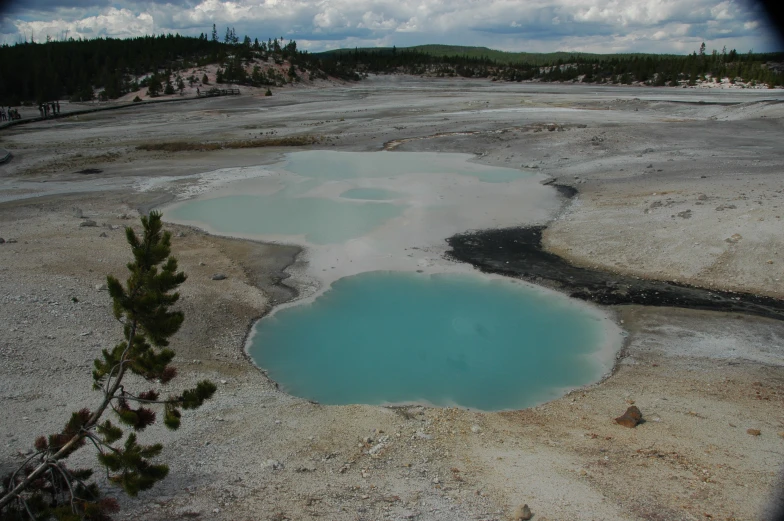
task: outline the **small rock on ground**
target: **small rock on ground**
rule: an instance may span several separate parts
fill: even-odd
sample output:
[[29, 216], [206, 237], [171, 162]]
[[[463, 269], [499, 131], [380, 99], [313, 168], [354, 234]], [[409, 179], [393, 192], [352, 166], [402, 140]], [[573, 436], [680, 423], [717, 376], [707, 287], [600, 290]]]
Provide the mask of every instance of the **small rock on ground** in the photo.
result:
[[614, 420], [619, 425], [627, 427], [632, 428], [636, 427], [642, 420], [642, 416], [641, 412], [638, 407], [634, 406], [630, 406], [623, 415], [619, 417]]
[[514, 512], [512, 517], [513, 521], [527, 521], [529, 520], [534, 516], [527, 504], [525, 504], [517, 507]]

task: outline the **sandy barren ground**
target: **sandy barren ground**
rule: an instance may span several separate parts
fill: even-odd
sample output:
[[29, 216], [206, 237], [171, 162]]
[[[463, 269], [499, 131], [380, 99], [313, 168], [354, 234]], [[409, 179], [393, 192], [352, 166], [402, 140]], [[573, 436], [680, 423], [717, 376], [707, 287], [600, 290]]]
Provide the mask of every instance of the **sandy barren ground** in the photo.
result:
[[[138, 225], [138, 213], [172, 198], [157, 179], [169, 175], [179, 189], [195, 183], [193, 175], [221, 168], [274, 162], [285, 150], [268, 148], [170, 153], [139, 151], [138, 144], [165, 141], [231, 141], [266, 135], [315, 135], [323, 140], [315, 149], [380, 150], [386, 142], [403, 142], [396, 149], [476, 152], [484, 163], [533, 169], [579, 188], [580, 194], [549, 227], [545, 245], [575, 262], [621, 272], [782, 297], [784, 292], [782, 104], [764, 101], [783, 97], [781, 91], [715, 91], [423, 81], [395, 77], [372, 79], [356, 86], [287, 90], [268, 98], [249, 96], [148, 106], [15, 127], [0, 134], [0, 145], [15, 155], [0, 171], [0, 325], [0, 394], [5, 418], [0, 423], [0, 466], [4, 472], [20, 462], [35, 436], [59, 430], [71, 411], [98, 401], [90, 386], [91, 360], [118, 339], [121, 326], [112, 319], [108, 294], [99, 288], [108, 272], [121, 276], [129, 257], [121, 227]], [[186, 325], [175, 338], [181, 387], [206, 377], [220, 383], [216, 399], [185, 417], [180, 432], [152, 429], [144, 439], [166, 443], [162, 459], [171, 465], [171, 477], [136, 500], [123, 499], [122, 519], [335, 519], [508, 520], [517, 506], [527, 502], [537, 519], [564, 520], [636, 519], [764, 519], [773, 491], [780, 490], [784, 448], [784, 324], [777, 321], [689, 310], [624, 306], [612, 310], [630, 335], [614, 374], [603, 382], [530, 410], [490, 414], [454, 409], [322, 406], [282, 394], [241, 352], [251, 322], [292, 293], [279, 284], [298, 249], [211, 236], [173, 224], [175, 254], [190, 277], [182, 289]], [[633, 402], [648, 421], [632, 430], [612, 423]], [[87, 217], [96, 227], [80, 226]], [[211, 280], [220, 271], [227, 280]]]

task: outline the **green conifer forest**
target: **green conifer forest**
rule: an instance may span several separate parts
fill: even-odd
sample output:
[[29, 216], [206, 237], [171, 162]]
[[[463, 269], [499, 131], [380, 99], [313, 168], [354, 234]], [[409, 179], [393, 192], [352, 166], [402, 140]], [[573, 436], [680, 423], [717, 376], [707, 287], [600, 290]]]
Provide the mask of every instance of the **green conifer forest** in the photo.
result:
[[203, 81], [202, 77], [182, 78], [179, 71], [212, 64], [218, 64], [217, 83], [259, 86], [278, 86], [307, 79], [324, 79], [331, 77], [349, 81], [360, 81], [364, 75], [399, 73], [440, 77], [488, 78], [497, 81], [537, 81], [630, 84], [639, 82], [653, 86], [695, 85], [698, 80], [740, 82], [771, 87], [784, 85], [784, 54], [739, 53], [735, 50], [707, 51], [704, 46], [688, 55], [553, 53], [546, 54], [510, 53], [483, 48], [434, 45], [404, 48], [345, 49], [319, 53], [309, 53], [298, 48], [296, 42], [277, 39], [239, 38], [233, 28], [227, 28], [221, 42], [214, 26], [210, 35], [205, 33], [192, 37], [171, 34], [123, 39], [102, 38], [39, 42], [24, 42], [0, 47], [0, 104], [13, 105], [63, 99], [86, 101], [96, 98], [113, 99], [146, 86], [151, 96], [181, 92], [185, 82]]

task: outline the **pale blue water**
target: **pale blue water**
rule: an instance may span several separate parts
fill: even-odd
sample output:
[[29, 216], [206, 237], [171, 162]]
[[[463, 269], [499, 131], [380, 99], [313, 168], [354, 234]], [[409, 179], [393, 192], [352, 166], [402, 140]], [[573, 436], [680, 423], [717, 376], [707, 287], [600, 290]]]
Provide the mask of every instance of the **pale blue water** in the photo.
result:
[[[392, 178], [413, 173], [424, 182], [432, 173], [474, 177], [487, 183], [501, 183], [530, 178], [532, 174], [509, 168], [495, 167], [470, 163], [468, 154], [377, 152], [343, 152], [316, 150], [287, 154], [284, 162], [273, 168], [277, 175], [246, 181], [242, 193], [190, 200], [166, 210], [167, 218], [205, 226], [217, 233], [255, 235], [303, 235], [310, 244], [335, 244], [365, 235], [403, 213], [410, 206], [402, 202], [383, 202], [392, 199], [404, 199], [407, 194], [376, 188], [351, 186], [364, 179]], [[340, 182], [342, 190], [339, 197], [315, 195], [323, 186]], [[267, 189], [253, 195], [253, 182]], [[275, 193], [269, 194], [270, 183], [274, 183]]]
[[341, 279], [312, 303], [284, 309], [256, 324], [249, 355], [288, 393], [327, 404], [372, 404], [426, 402], [442, 406], [455, 405], [489, 411], [529, 407], [563, 395], [564, 389], [594, 383], [603, 373], [598, 360], [590, 355], [604, 342], [601, 320], [583, 308], [573, 305], [566, 296], [546, 294], [510, 281], [492, 280], [470, 275], [430, 275], [394, 272], [372, 272]]
[[531, 174], [517, 169], [482, 165], [466, 161], [472, 156], [465, 154], [451, 154], [435, 152], [392, 152], [386, 151], [369, 153], [365, 152], [346, 152], [315, 150], [292, 153], [286, 156], [285, 169], [302, 176], [326, 180], [347, 180], [355, 178], [373, 178], [392, 177], [407, 173], [430, 174], [455, 174], [475, 177], [485, 182], [507, 182], [530, 177]]
[[263, 234], [304, 235], [307, 241], [316, 244], [339, 243], [368, 233], [388, 220], [401, 214], [405, 206], [395, 204], [352, 201], [340, 202], [325, 198], [307, 197], [288, 197], [273, 194], [269, 195], [237, 195], [190, 201], [167, 212], [172, 218], [207, 223], [215, 232], [230, 234]]
[[349, 199], [372, 200], [387, 200], [399, 198], [405, 194], [384, 189], [374, 188], [353, 188], [355, 189], [350, 189], [340, 194], [340, 197]]

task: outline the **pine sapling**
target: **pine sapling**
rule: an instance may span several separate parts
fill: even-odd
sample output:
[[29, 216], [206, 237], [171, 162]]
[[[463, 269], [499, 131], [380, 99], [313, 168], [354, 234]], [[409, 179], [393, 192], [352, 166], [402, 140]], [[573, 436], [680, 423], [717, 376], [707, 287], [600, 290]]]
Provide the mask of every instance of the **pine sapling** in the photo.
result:
[[[186, 274], [178, 271], [177, 260], [170, 256], [171, 233], [162, 231], [161, 213], [152, 212], [141, 218], [143, 233], [140, 238], [131, 227], [126, 228], [126, 236], [134, 258], [127, 266], [130, 272], [125, 285], [111, 275], [107, 277], [108, 290], [113, 302], [113, 314], [123, 326], [123, 340], [111, 349], [104, 349], [101, 356], [94, 361], [93, 388], [102, 393], [102, 400], [94, 410], [85, 408], [73, 413], [61, 432], [36, 439], [34, 452], [17, 470], [3, 478], [0, 484], [0, 518], [11, 520], [41, 519], [107, 521], [119, 508], [116, 499], [101, 496], [98, 485], [91, 481], [92, 469], [69, 469], [63, 460], [87, 444], [93, 447], [109, 481], [131, 496], [150, 488], [169, 473], [167, 465], [153, 462], [163, 449], [162, 444], [144, 445], [139, 443], [137, 434], [156, 422], [158, 412], [162, 409], [164, 426], [173, 430], [179, 428], [182, 410], [198, 408], [215, 393], [216, 386], [208, 381], [200, 381], [195, 388], [161, 398], [160, 387], [169, 383], [177, 374], [171, 363], [176, 353], [168, 348], [168, 339], [178, 331], [184, 319], [183, 312], [170, 309], [179, 300], [176, 288], [186, 280]], [[150, 383], [150, 388], [139, 392], [126, 389], [122, 381], [129, 371]], [[115, 421], [105, 417], [110, 410]], [[123, 427], [133, 429], [127, 435]]]

